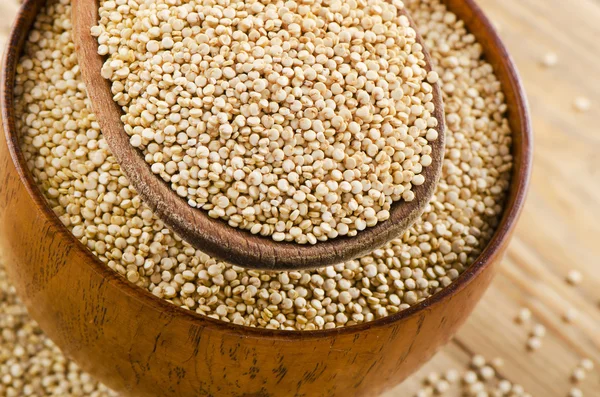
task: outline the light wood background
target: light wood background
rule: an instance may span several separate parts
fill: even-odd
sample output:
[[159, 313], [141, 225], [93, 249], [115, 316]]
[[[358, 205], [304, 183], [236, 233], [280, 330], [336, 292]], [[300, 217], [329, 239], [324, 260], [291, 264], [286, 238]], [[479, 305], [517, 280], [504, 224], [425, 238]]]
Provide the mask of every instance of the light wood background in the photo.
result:
[[[596, 118], [600, 111], [600, 0], [479, 0], [480, 4], [499, 28], [520, 70], [530, 99], [535, 135], [535, 166], [529, 199], [516, 234], [497, 278], [471, 318], [452, 343], [440, 352], [429, 364], [401, 386], [387, 393], [385, 397], [412, 396], [420, 387], [421, 381], [428, 373], [453, 368], [464, 370], [473, 354], [481, 354], [490, 360], [498, 356], [506, 362], [499, 372], [502, 377], [524, 386], [525, 390], [536, 397], [566, 396], [571, 387], [570, 374], [583, 357], [595, 360], [596, 368], [579, 386], [586, 397], [600, 397], [600, 154], [600, 130]], [[548, 330], [541, 349], [535, 352], [528, 352], [525, 347], [529, 333], [534, 323], [544, 324]], [[0, 43], [15, 7], [13, 0], [0, 0]], [[530, 325], [518, 325], [513, 321], [521, 307], [529, 307], [534, 314]], [[567, 284], [565, 278], [569, 270], [580, 270], [584, 277], [581, 286], [574, 287]], [[587, 113], [577, 112], [573, 105], [576, 97], [588, 97], [593, 104]], [[540, 61], [547, 52], [555, 52], [560, 59], [554, 68], [543, 67]], [[561, 317], [570, 308], [576, 309], [578, 316], [574, 323], [566, 324]], [[451, 391], [448, 396], [459, 395]]]
[[[535, 137], [534, 172], [527, 205], [510, 248], [497, 277], [475, 312], [453, 342], [439, 353], [425, 368], [385, 397], [412, 396], [420, 387], [421, 381], [428, 373], [453, 368], [465, 368], [472, 354], [482, 354], [487, 358], [502, 357], [505, 362], [500, 374], [513, 382], [523, 385], [526, 391], [537, 397], [567, 396], [571, 387], [570, 374], [584, 356], [595, 360], [596, 368], [579, 386], [586, 397], [600, 397], [600, 129], [597, 119], [600, 111], [600, 0], [478, 0], [480, 4], [498, 27], [521, 72], [530, 101]], [[545, 325], [548, 330], [541, 349], [531, 354], [525, 347], [531, 326], [521, 326], [512, 321], [522, 307], [531, 308], [534, 321]], [[583, 273], [583, 283], [576, 288], [565, 283], [566, 275], [573, 268]], [[593, 107], [586, 113], [577, 112], [572, 103], [580, 96], [590, 99]], [[560, 60], [554, 68], [543, 67], [540, 61], [547, 52], [555, 52]], [[567, 324], [560, 319], [568, 308], [577, 309], [578, 317], [573, 324]]]

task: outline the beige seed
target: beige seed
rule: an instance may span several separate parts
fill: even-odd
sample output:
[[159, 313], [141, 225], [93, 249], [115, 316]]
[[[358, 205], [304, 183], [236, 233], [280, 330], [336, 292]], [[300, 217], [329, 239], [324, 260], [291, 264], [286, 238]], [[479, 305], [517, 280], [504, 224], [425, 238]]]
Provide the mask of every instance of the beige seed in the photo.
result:
[[498, 369], [504, 366], [504, 360], [498, 356], [491, 361], [492, 366], [497, 369]]
[[531, 318], [531, 311], [527, 308], [521, 308], [516, 318], [516, 321], [521, 324], [523, 324], [530, 320]]
[[587, 371], [591, 371], [593, 370], [595, 366], [593, 361], [590, 359], [586, 359], [588, 358], [584, 359], [583, 359], [580, 364], [583, 369]]
[[450, 388], [450, 384], [445, 380], [439, 380], [435, 385], [435, 389], [434, 389], [437, 394], [443, 394], [447, 392]]
[[482, 379], [487, 380], [493, 379], [494, 378], [496, 374], [494, 369], [492, 367], [488, 366], [485, 366], [480, 369], [479, 373]]
[[554, 52], [546, 52], [541, 59], [541, 61], [542, 65], [548, 68], [555, 67], [558, 63], [558, 59], [559, 61], [558, 55]]
[[576, 98], [575, 97], [574, 104], [575, 109], [579, 112], [586, 112], [590, 110], [591, 108], [591, 102], [588, 98], [581, 96]]
[[569, 323], [573, 323], [576, 319], [578, 315], [578, 313], [576, 309], [572, 308], [569, 308], [564, 312], [562, 317], [564, 322]]
[[460, 376], [458, 371], [454, 369], [449, 369], [451, 370], [447, 370], [444, 376], [444, 377], [449, 383], [453, 384], [457, 382], [459, 380]]
[[584, 380], [586, 376], [585, 370], [582, 368], [576, 368], [572, 373], [571, 377], [573, 382], [576, 383], [578, 383]]
[[543, 338], [546, 334], [546, 327], [541, 324], [536, 324], [533, 328], [531, 333], [533, 337], [534, 336], [539, 338]]
[[481, 355], [474, 355], [471, 360], [471, 364], [474, 368], [479, 369], [485, 366], [486, 362], [485, 358]]
[[583, 397], [584, 395], [580, 388], [571, 388], [569, 392], [569, 397]]
[[539, 349], [542, 345], [542, 340], [538, 337], [533, 336], [535, 337], [530, 337], [527, 342], [527, 348], [532, 351], [535, 351]]
[[581, 284], [583, 277], [581, 273], [577, 270], [570, 270], [567, 275], [566, 279], [568, 283], [575, 286]]

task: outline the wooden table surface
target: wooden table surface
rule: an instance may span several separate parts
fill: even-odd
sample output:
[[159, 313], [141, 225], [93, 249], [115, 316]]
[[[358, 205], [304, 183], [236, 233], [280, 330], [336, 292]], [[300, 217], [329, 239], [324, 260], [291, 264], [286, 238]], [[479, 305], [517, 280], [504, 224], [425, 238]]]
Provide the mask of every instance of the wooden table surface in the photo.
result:
[[[600, 130], [595, 117], [600, 111], [600, 0], [480, 0], [479, 2], [498, 26], [522, 74], [531, 104], [535, 137], [535, 166], [529, 199], [516, 234], [496, 280], [473, 315], [452, 343], [444, 349], [424, 368], [402, 385], [387, 393], [385, 397], [413, 396], [419, 388], [423, 377], [433, 371], [442, 371], [452, 368], [464, 370], [473, 354], [481, 354], [489, 359], [500, 357], [506, 364], [498, 371], [503, 378], [522, 385], [531, 395], [542, 397], [567, 396], [572, 384], [570, 378], [572, 371], [584, 356], [593, 359], [597, 367], [578, 386], [586, 397], [600, 397], [600, 157]], [[534, 322], [545, 325], [548, 332], [539, 351], [528, 352], [525, 345]], [[514, 319], [522, 307], [528, 307], [533, 313], [532, 321], [525, 325], [515, 324]], [[564, 281], [570, 270], [579, 270], [584, 278], [580, 286], [571, 286]], [[573, 104], [577, 96], [591, 99], [591, 109], [584, 113], [576, 111]], [[543, 67], [540, 61], [549, 51], [558, 54], [558, 64], [551, 68]], [[4, 15], [14, 12], [13, 0], [0, 0], [0, 12]], [[562, 318], [567, 309], [574, 309], [579, 314], [572, 324], [565, 323]], [[5, 31], [9, 18], [0, 18], [0, 31]], [[450, 396], [459, 395], [455, 391], [445, 394]]]
[[[584, 356], [593, 359], [597, 367], [578, 386], [586, 397], [600, 397], [600, 130], [597, 118], [600, 111], [600, 0], [479, 0], [480, 4], [496, 24], [519, 68], [530, 100], [535, 139], [534, 172], [528, 201], [517, 231], [496, 279], [475, 312], [453, 342], [408, 381], [385, 396], [390, 397], [411, 396], [419, 389], [422, 378], [431, 372], [451, 368], [464, 369], [473, 354], [481, 354], [489, 359], [500, 357], [506, 361], [500, 372], [503, 377], [520, 384], [532, 395], [542, 397], [567, 396], [572, 385], [570, 375]], [[541, 348], [534, 352], [527, 352], [526, 344], [533, 322], [545, 325], [548, 331]], [[515, 323], [514, 319], [521, 307], [531, 308], [532, 324], [524, 326]], [[573, 104], [576, 97], [586, 97], [592, 102], [591, 110], [584, 113], [576, 111]], [[579, 270], [583, 276], [583, 282], [575, 288], [564, 281], [570, 270]], [[551, 68], [543, 67], [540, 61], [549, 51], [558, 54], [558, 64]], [[567, 309], [575, 309], [579, 315], [571, 325], [561, 319]]]

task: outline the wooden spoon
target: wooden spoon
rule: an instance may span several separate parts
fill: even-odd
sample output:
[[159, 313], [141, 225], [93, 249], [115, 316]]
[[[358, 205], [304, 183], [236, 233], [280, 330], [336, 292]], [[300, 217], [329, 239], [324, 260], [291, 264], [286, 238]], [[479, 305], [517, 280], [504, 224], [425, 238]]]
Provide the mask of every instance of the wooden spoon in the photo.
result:
[[[267, 270], [297, 270], [321, 267], [340, 263], [357, 258], [387, 243], [402, 234], [419, 218], [432, 196], [440, 176], [445, 146], [444, 131], [444, 113], [441, 92], [438, 86], [434, 85], [435, 116], [439, 122], [437, 129], [439, 137], [432, 145], [432, 164], [424, 169], [425, 184], [412, 187], [416, 197], [412, 202], [399, 201], [391, 207], [390, 219], [360, 232], [355, 237], [340, 237], [313, 245], [304, 245], [288, 242], [276, 242], [269, 237], [258, 236], [246, 231], [231, 227], [224, 221], [210, 218], [206, 211], [193, 208], [163, 181], [153, 173], [139, 150], [131, 146], [121, 120], [122, 110], [112, 98], [110, 82], [100, 75], [104, 60], [98, 53], [98, 42], [91, 34], [91, 28], [98, 23], [98, 0], [77, 0], [72, 3], [73, 37], [83, 79], [86, 85], [88, 95], [106, 141], [125, 174], [142, 199], [162, 221], [195, 248], [224, 261], [247, 268]], [[427, 69], [431, 71], [431, 59], [425, 50]], [[416, 39], [422, 44], [422, 37]]]

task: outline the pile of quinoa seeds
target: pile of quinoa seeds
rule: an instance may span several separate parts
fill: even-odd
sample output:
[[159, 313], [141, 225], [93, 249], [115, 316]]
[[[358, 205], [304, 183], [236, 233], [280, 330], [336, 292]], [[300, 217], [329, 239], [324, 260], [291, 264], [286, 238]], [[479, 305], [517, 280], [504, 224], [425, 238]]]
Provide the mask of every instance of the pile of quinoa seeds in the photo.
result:
[[29, 396], [38, 397], [51, 396], [72, 397], [76, 396], [95, 397], [108, 397], [117, 395], [91, 378], [87, 373], [83, 373], [75, 363], [65, 357], [61, 352], [28, 315], [24, 306], [17, 297], [14, 289], [8, 282], [4, 267], [0, 263], [0, 396], [7, 397], [18, 397]]
[[103, 262], [133, 283], [174, 304], [223, 321], [255, 327], [290, 330], [330, 329], [372, 321], [401, 311], [431, 296], [453, 282], [476, 258], [492, 236], [503, 210], [513, 159], [510, 154], [511, 134], [505, 115], [506, 107], [500, 85], [490, 65], [483, 61], [481, 47], [460, 21], [436, 0], [411, 0], [406, 3], [430, 48], [443, 90], [447, 116], [447, 148], [442, 177], [435, 194], [422, 217], [409, 231], [388, 245], [357, 260], [312, 271], [292, 272], [264, 272], [245, 269], [218, 261], [191, 247], [167, 229], [140, 200], [107, 147], [85, 93], [71, 38], [70, 0], [50, 0], [37, 19], [18, 67], [16, 87], [18, 125], [22, 147], [33, 175], [56, 213], [73, 234]]
[[114, 98], [124, 111], [122, 118], [132, 146], [141, 148], [152, 169], [192, 206], [206, 210], [211, 217], [225, 219], [229, 225], [281, 241], [313, 244], [340, 236], [350, 236], [389, 218], [392, 203], [399, 200], [410, 201], [416, 199], [412, 188], [426, 182], [422, 170], [432, 163], [430, 142], [438, 139], [431, 82], [439, 79], [435, 72], [428, 76], [422, 48], [399, 0], [344, 1], [340, 0], [285, 1], [281, 0], [147, 0], [138, 2], [100, 1], [100, 22], [91, 32], [98, 38], [100, 55], [108, 55], [101, 74], [111, 80]]

